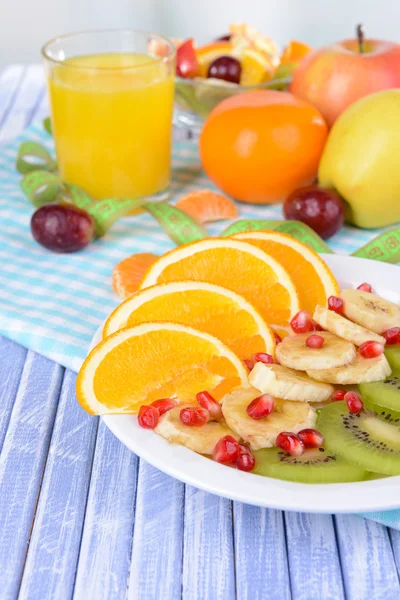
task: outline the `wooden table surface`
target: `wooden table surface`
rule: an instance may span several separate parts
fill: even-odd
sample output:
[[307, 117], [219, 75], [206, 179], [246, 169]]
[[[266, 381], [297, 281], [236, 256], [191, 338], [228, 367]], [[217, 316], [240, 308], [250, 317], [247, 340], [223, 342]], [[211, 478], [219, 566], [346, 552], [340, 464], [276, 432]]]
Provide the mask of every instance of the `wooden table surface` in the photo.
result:
[[[400, 533], [356, 516], [312, 515], [263, 509], [228, 501], [187, 486], [163, 474], [139, 459], [122, 445], [99, 420], [86, 415], [75, 402], [75, 374], [54, 363], [0, 336], [0, 600], [22, 599], [27, 600], [173, 600], [181, 598], [188, 600], [400, 600]], [[0, 70], [0, 143], [13, 138], [35, 119], [43, 118], [48, 112], [42, 69], [38, 64], [27, 67], [13, 65]]]

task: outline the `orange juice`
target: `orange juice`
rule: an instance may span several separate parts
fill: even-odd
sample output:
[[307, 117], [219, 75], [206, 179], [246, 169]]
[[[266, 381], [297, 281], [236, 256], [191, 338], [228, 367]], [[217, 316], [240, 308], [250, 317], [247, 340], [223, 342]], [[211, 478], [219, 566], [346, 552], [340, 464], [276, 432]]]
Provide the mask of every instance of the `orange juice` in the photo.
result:
[[134, 198], [152, 196], [167, 189], [170, 178], [172, 113], [173, 106], [174, 78], [170, 68], [164, 61], [137, 53], [114, 53], [86, 55], [68, 59], [54, 67], [50, 72], [48, 82], [57, 159], [61, 176], [64, 181], [78, 185], [95, 198], [104, 198], [113, 196]]

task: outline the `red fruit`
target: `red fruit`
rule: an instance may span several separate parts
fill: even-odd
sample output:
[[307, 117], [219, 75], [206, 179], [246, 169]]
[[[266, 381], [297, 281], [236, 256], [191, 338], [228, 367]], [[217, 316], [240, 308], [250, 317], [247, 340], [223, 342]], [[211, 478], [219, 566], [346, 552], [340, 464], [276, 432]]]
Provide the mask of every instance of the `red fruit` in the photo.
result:
[[369, 284], [365, 282], [361, 284], [356, 288], [359, 290], [360, 290], [371, 293], [373, 292], [372, 286]]
[[212, 396], [208, 391], [204, 391], [197, 393], [196, 398], [200, 406], [208, 411], [211, 419], [215, 420], [219, 420], [222, 416], [222, 411], [221, 406]]
[[194, 48], [193, 39], [190, 38], [182, 43], [177, 49], [176, 58], [176, 74], [181, 77], [186, 78], [192, 78], [198, 75], [200, 69], [196, 53]]
[[209, 420], [210, 416], [208, 411], [202, 408], [196, 409], [198, 408], [183, 408], [180, 413], [180, 418], [183, 423], [188, 426], [200, 427], [206, 424]]
[[291, 327], [294, 333], [303, 333], [311, 331], [313, 327], [313, 322], [309, 313], [305, 310], [300, 310], [292, 319], [290, 322]]
[[390, 329], [389, 329], [381, 334], [385, 339], [386, 340], [386, 344], [389, 345], [400, 344], [400, 327], [395, 327]]
[[331, 398], [332, 401], [340, 401], [344, 400], [345, 396], [347, 392], [346, 390], [342, 390], [338, 389], [333, 392]]
[[303, 444], [306, 449], [310, 448], [319, 448], [323, 446], [324, 442], [324, 437], [321, 433], [314, 429], [305, 429], [300, 431], [297, 435], [300, 440]]
[[384, 352], [384, 345], [381, 343], [370, 340], [372, 341], [367, 341], [362, 344], [359, 348], [359, 352], [362, 357], [367, 358], [372, 358], [376, 357], [380, 355]]
[[325, 340], [322, 336], [318, 335], [314, 334], [316, 335], [311, 335], [306, 338], [306, 346], [310, 348], [316, 349], [320, 349], [323, 345]]
[[344, 303], [342, 299], [338, 297], [334, 296], [330, 296], [328, 299], [328, 308], [333, 311], [341, 315], [344, 311]]
[[148, 429], [153, 429], [158, 425], [159, 419], [160, 414], [157, 408], [153, 406], [149, 405], [142, 405], [139, 410], [138, 417], [138, 424], [142, 427]]
[[274, 363], [274, 359], [271, 355], [267, 353], [260, 352], [258, 353], [253, 354], [252, 359], [255, 363], [260, 362], [266, 364], [272, 364]]
[[267, 416], [272, 412], [274, 405], [274, 398], [270, 394], [266, 393], [254, 399], [247, 407], [246, 411], [248, 415], [254, 419], [259, 419], [263, 418]]
[[312, 326], [311, 331], [323, 331], [323, 328], [317, 323], [313, 320], [312, 321]]
[[354, 392], [347, 392], [345, 395], [344, 399], [346, 402], [350, 412], [353, 414], [357, 414], [363, 411], [364, 406], [363, 402], [358, 394]]
[[244, 363], [249, 370], [250, 372], [254, 367], [254, 361], [249, 359], [244, 359]]
[[213, 454], [213, 459], [217, 462], [225, 464], [235, 463], [239, 455], [239, 445], [236, 439], [229, 435], [227, 435], [220, 439], [217, 443], [214, 449]]
[[296, 434], [288, 432], [281, 432], [277, 437], [276, 441], [276, 445], [282, 449], [286, 452], [294, 456], [299, 456], [303, 454], [305, 448], [303, 443]]
[[237, 469], [248, 472], [252, 471], [255, 465], [255, 459], [251, 452], [249, 448], [243, 444], [239, 444], [239, 448], [238, 457], [236, 463]]
[[151, 406], [155, 407], [158, 411], [160, 416], [162, 415], [173, 408], [178, 404], [175, 400], [168, 398], [164, 399], [160, 399], [155, 401], [151, 403]]
[[282, 342], [282, 340], [281, 336], [280, 336], [275, 332], [273, 332], [276, 344], [278, 344]]
[[233, 83], [239, 84], [241, 75], [242, 68], [239, 60], [233, 57], [229, 56], [220, 56], [213, 61], [210, 65], [208, 69], [207, 76], [209, 78], [215, 78], [227, 81]]
[[84, 248], [94, 239], [95, 233], [95, 225], [93, 217], [84, 210], [77, 207], [69, 203], [65, 202], [57, 204], [48, 204], [36, 210], [31, 219], [31, 231], [34, 238], [38, 243], [48, 249], [58, 253], [69, 253], [78, 251]]

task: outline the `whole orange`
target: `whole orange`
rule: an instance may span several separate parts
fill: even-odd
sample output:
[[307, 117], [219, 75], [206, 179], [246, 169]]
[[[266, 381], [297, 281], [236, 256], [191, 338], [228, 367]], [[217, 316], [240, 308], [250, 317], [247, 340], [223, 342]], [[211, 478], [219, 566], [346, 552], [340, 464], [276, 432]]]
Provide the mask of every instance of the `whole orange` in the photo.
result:
[[296, 98], [289, 93], [269, 90], [259, 90], [235, 95], [221, 102], [210, 114], [205, 122], [199, 141], [200, 156], [205, 171], [212, 181], [226, 193], [240, 201], [259, 204], [265, 204], [283, 201], [295, 188], [309, 184], [316, 178], [319, 160], [327, 137], [328, 130], [327, 126], [318, 110], [306, 102]]

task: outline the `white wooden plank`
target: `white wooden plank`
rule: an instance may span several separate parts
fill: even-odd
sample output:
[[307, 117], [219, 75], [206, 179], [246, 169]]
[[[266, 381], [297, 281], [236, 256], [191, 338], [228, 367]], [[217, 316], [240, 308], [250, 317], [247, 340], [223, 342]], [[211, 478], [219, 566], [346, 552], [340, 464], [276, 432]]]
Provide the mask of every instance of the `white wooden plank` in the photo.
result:
[[392, 529], [389, 529], [389, 534], [391, 541], [396, 564], [399, 578], [400, 578], [400, 531]]
[[234, 554], [232, 528], [232, 505], [230, 501], [186, 485], [185, 502], [182, 590], [182, 600], [223, 600], [235, 598]]
[[98, 419], [88, 415], [78, 404], [75, 397], [76, 375], [70, 371], [66, 371], [64, 378], [42, 485], [20, 590], [19, 600], [52, 600], [56, 598], [71, 598], [74, 584], [91, 471]]
[[[282, 511], [270, 510], [234, 502], [235, 563], [237, 596], [238, 600], [290, 600], [291, 596], [283, 517]], [[312, 600], [311, 596], [306, 600]]]
[[3, 123], [7, 116], [9, 111], [12, 106], [19, 87], [22, 81], [24, 75], [25, 69], [22, 65], [9, 65], [1, 72], [0, 79], [0, 132]]
[[346, 597], [352, 600], [364, 600], [368, 598], [375, 600], [393, 600], [400, 597], [400, 588], [393, 553], [388, 534], [388, 530], [383, 526], [375, 522], [352, 515], [337, 515], [335, 519]]
[[184, 485], [177, 480], [167, 476], [141, 459], [139, 473], [134, 534], [129, 586], [127, 600], [162, 599], [169, 599], [173, 600], [181, 597], [181, 569], [182, 561]]
[[131, 555], [133, 526], [135, 515], [135, 502], [138, 462], [137, 457], [131, 452], [100, 422], [97, 439], [88, 499], [74, 594], [74, 600], [118, 600], [125, 598]]
[[1, 451], [14, 404], [26, 356], [26, 350], [19, 345], [1, 336], [0, 337], [0, 397], [1, 401], [0, 420], [0, 451]]
[[0, 587], [2, 600], [10, 600], [16, 598], [24, 563], [33, 519], [47, 454], [62, 379], [63, 369], [51, 361], [29, 351], [27, 356], [10, 422], [4, 442], [0, 462]]
[[286, 512], [285, 517], [287, 546], [292, 594], [295, 600], [344, 600], [344, 594], [340, 563], [333, 521], [331, 515], [315, 515], [302, 513]]

